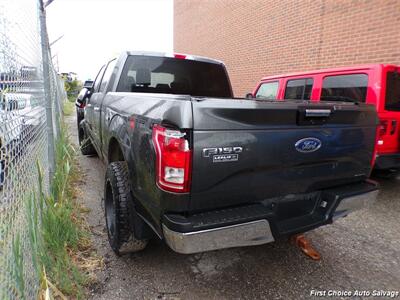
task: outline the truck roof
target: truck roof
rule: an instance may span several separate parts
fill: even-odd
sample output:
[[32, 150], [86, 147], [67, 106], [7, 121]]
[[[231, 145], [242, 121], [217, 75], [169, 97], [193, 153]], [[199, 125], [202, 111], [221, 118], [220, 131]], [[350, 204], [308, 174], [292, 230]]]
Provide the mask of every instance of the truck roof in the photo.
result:
[[201, 56], [180, 53], [170, 52], [162, 52], [142, 51], [126, 51], [125, 54], [130, 55], [138, 55], [149, 56], [166, 57], [182, 59], [186, 59], [191, 60], [204, 62], [225, 65], [222, 61], [205, 57]]
[[262, 81], [266, 80], [282, 78], [283, 77], [291, 77], [295, 76], [312, 75], [323, 73], [327, 73], [345, 71], [357, 71], [369, 69], [381, 68], [390, 66], [394, 66], [395, 65], [383, 64], [364, 64], [362, 65], [346, 66], [331, 68], [319, 69], [301, 72], [302, 71], [284, 74], [274, 75], [263, 77], [262, 76]]

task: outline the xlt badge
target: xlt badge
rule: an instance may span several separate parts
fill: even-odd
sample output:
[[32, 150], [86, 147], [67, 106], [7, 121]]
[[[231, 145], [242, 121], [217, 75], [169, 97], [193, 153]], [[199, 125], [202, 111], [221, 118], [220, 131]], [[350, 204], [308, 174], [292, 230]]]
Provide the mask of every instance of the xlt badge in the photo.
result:
[[239, 159], [239, 155], [243, 150], [243, 148], [238, 146], [233, 146], [235, 147], [226, 147], [204, 148], [202, 152], [203, 157], [207, 158], [212, 157], [213, 161], [213, 163], [222, 162], [229, 162], [238, 161]]

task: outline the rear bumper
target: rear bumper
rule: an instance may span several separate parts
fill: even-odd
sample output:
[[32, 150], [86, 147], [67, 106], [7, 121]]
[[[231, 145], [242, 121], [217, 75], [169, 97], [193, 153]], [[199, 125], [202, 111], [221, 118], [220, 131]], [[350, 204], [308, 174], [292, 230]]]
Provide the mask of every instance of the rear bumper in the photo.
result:
[[170, 230], [170, 229], [163, 224], [163, 231], [165, 239], [170, 248], [176, 252], [187, 254], [207, 251], [225, 248], [258, 245], [273, 242], [274, 240], [269, 223], [266, 219], [255, 221], [205, 230], [183, 233]]
[[[298, 199], [291, 202], [285, 197], [273, 201], [267, 200], [256, 204], [202, 213], [187, 217], [172, 214], [164, 215], [162, 228], [165, 240], [171, 249], [179, 253], [189, 254], [225, 248], [258, 245], [272, 242], [277, 238], [303, 232], [328, 224], [337, 219], [343, 217], [356, 210], [370, 206], [376, 200], [378, 193], [377, 184], [371, 181], [350, 185], [322, 191], [312, 194], [313, 199], [308, 195], [301, 195]], [[294, 210], [298, 210], [296, 205], [305, 201], [305, 196], [308, 201], [313, 201], [314, 205], [310, 211], [301, 215], [297, 215], [283, 211], [282, 208], [289, 211], [288, 200], [292, 205]], [[280, 199], [282, 203], [278, 204]]]
[[374, 168], [378, 170], [396, 169], [400, 169], [400, 154], [386, 154], [382, 155], [378, 155], [376, 159]]

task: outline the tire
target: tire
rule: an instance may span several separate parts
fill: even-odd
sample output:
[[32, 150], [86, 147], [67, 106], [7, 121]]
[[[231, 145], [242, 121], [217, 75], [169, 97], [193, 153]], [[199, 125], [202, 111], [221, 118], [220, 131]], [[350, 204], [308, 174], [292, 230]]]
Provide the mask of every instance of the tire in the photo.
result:
[[84, 117], [82, 113], [81, 111], [80, 113], [80, 108], [76, 108], [77, 120], [77, 128], [79, 128], [82, 121], [83, 121]]
[[85, 155], [97, 155], [97, 153], [92, 143], [87, 135], [85, 130], [82, 125], [80, 125], [78, 131], [78, 137], [80, 149], [82, 154]]
[[132, 226], [133, 222], [130, 217], [129, 210], [129, 206], [133, 201], [129, 183], [129, 179], [128, 170], [126, 162], [118, 161], [120, 162], [113, 162], [109, 164], [106, 173], [104, 193], [104, 204], [106, 224], [109, 242], [112, 249], [117, 255], [134, 252], [142, 250], [146, 247], [148, 240], [140, 240], [135, 237]]

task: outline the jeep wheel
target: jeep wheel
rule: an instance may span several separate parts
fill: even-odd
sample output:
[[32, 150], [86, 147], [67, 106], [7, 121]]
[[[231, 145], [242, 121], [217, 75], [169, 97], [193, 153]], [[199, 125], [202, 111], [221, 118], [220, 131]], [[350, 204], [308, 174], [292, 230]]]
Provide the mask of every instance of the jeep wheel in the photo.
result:
[[110, 246], [117, 255], [132, 252], [136, 252], [142, 250], [146, 247], [148, 240], [140, 240], [135, 237], [132, 228], [130, 220], [129, 207], [130, 203], [133, 201], [129, 185], [129, 177], [126, 162], [113, 162], [109, 164], [106, 173], [104, 195], [104, 203], [106, 224]]

